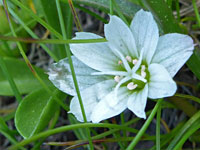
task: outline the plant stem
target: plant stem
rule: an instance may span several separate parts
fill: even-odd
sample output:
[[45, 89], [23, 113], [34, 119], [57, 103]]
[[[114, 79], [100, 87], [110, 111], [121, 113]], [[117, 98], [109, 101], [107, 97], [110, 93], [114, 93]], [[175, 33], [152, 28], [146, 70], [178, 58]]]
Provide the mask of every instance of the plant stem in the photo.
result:
[[131, 143], [129, 145], [127, 149], [128, 150], [133, 150], [134, 148], [141, 138], [150, 124], [154, 117], [160, 105], [161, 105], [162, 99], [159, 99], [156, 105], [148, 118], [138, 133]]

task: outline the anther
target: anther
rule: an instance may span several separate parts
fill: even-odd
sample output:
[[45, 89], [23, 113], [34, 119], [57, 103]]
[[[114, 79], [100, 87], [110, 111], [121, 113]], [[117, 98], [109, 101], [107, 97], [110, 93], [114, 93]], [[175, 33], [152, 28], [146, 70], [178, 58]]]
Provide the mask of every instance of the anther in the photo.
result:
[[121, 65], [122, 63], [121, 59], [120, 61], [119, 59], [118, 64]]
[[141, 74], [141, 75], [144, 79], [146, 76], [146, 71], [145, 73], [142, 69]]
[[118, 82], [120, 81], [120, 76], [115, 76], [114, 79], [117, 83]]
[[129, 62], [133, 61], [131, 60], [133, 59], [129, 56], [126, 56], [126, 60]]
[[133, 59], [132, 62], [135, 66], [136, 65], [138, 61], [137, 59]]
[[136, 89], [138, 85], [133, 83], [134, 82], [129, 82], [131, 83], [127, 84], [127, 88], [130, 90], [132, 90]]
[[141, 65], [141, 70], [144, 71], [145, 71], [146, 68], [145, 65]]

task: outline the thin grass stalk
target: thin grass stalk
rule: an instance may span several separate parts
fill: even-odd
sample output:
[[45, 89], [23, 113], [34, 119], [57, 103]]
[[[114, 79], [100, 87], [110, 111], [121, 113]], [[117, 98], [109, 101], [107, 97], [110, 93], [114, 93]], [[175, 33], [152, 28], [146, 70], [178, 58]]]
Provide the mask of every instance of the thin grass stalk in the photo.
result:
[[12, 76], [9, 72], [4, 61], [2, 57], [0, 55], [0, 66], [4, 74], [7, 79], [14, 94], [18, 102], [20, 103], [22, 99], [21, 95], [14, 81]]
[[[79, 102], [81, 110], [83, 117], [85, 123], [87, 123], [87, 120], [85, 111], [83, 103], [80, 92], [76, 76], [72, 60], [69, 45], [66, 45], [65, 43], [65, 47], [67, 54], [70, 66], [70, 69], [72, 73], [73, 80], [75, 87]], [[63, 17], [60, 5], [59, 0], [56, 0], [56, 4], [59, 17], [60, 24], [62, 33], [64, 39], [67, 39], [67, 36], [64, 23]], [[87, 127], [86, 129], [88, 138], [90, 146], [90, 149], [93, 150], [94, 148], [92, 143], [91, 134], [90, 136], [90, 131]]]
[[192, 2], [194, 9], [196, 17], [198, 24], [199, 28], [200, 26], [200, 17], [199, 10], [196, 3], [196, 0], [192, 0]]
[[128, 150], [133, 150], [134, 148], [141, 138], [150, 124], [154, 117], [159, 107], [160, 106], [163, 99], [159, 99], [157, 102], [157, 103], [154, 108], [150, 115], [140, 130], [136, 136], [133, 140], [129, 145], [127, 149]]
[[110, 15], [111, 15], [115, 14], [113, 12], [113, 2], [114, 1], [110, 0]]
[[[17, 45], [24, 60], [27, 65], [33, 74], [40, 83], [49, 94], [52, 95], [52, 91], [49, 88], [40, 77], [37, 73], [28, 59], [23, 49], [21, 44], [19, 43], [21, 42], [17, 42]], [[7, 3], [6, 0], [3, 0], [4, 5], [7, 16], [8, 21], [9, 23], [9, 25], [14, 37], [18, 37], [17, 36], [15, 32], [14, 28], [11, 21], [10, 22], [10, 17], [8, 11]], [[59, 105], [63, 107], [67, 112], [69, 109], [61, 100], [54, 95], [53, 97]]]
[[[35, 39], [36, 39], [40, 38], [29, 28], [17, 14], [10, 8], [9, 7], [9, 11], [14, 18], [19, 22], [28, 33], [30, 35]], [[52, 51], [51, 53], [51, 50], [45, 45], [41, 43], [40, 42], [41, 47], [48, 53], [46, 54], [50, 54], [48, 55], [55, 60], [57, 63], [58, 61], [58, 59]]]
[[72, 0], [68, 0], [69, 5], [71, 9], [71, 11], [73, 15], [74, 21], [79, 32], [82, 32], [83, 30], [81, 25], [77, 14], [73, 4]]
[[19, 42], [30, 43], [48, 44], [63, 44], [78, 43], [97, 43], [106, 42], [108, 41], [104, 38], [94, 39], [79, 39], [81, 40], [75, 39], [72, 40], [68, 39], [67, 40], [61, 39], [42, 39], [26, 38], [18, 37], [4, 36], [0, 35], [0, 40], [7, 41]]
[[160, 128], [161, 114], [161, 105], [160, 105], [157, 112], [156, 126], [156, 150], [160, 150]]
[[62, 35], [59, 33], [52, 27], [38, 16], [31, 10], [28, 8], [23, 4], [19, 1], [17, 0], [11, 0], [14, 4], [27, 12], [27, 14], [28, 14], [37, 21], [44, 27], [57, 37], [57, 38], [62, 39]]
[[128, 127], [127, 127], [124, 125], [119, 125], [107, 123], [95, 123], [97, 124], [91, 123], [82, 123], [78, 124], [68, 125], [64, 126], [49, 130], [39, 133], [38, 134], [26, 139], [15, 145], [10, 147], [9, 150], [13, 150], [18, 148], [20, 146], [24, 146], [28, 144], [41, 138], [49, 136], [55, 134], [68, 131], [71, 130], [73, 130], [81, 128], [86, 128], [95, 127], [100, 128], [98, 127], [105, 128], [110, 128], [122, 130], [125, 130], [132, 133], [136, 133], [139, 132], [135, 129]]

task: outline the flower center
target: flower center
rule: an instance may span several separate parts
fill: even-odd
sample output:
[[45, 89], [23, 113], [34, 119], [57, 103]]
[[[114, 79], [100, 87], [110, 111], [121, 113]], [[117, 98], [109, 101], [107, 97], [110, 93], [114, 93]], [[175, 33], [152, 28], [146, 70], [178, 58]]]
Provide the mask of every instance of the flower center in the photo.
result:
[[[140, 61], [136, 58], [132, 58], [131, 56], [126, 56], [125, 58], [128, 63], [128, 64], [132, 70], [134, 70], [133, 72], [129, 73], [129, 74], [131, 78], [129, 78], [123, 82], [122, 81], [123, 78], [125, 78], [125, 76], [120, 76], [118, 75], [114, 76], [114, 78], [115, 82], [116, 82], [122, 86], [126, 86], [128, 90], [133, 91], [135, 91], [143, 89], [147, 81], [148, 83], [149, 79], [149, 73], [146, 65]], [[118, 64], [124, 71], [125, 70], [124, 65], [121, 59], [120, 61], [119, 59]], [[137, 64], [140, 66], [136, 66]], [[140, 63], [142, 64], [138, 64], [139, 63]], [[139, 68], [136, 68], [137, 67]], [[121, 82], [123, 83], [120, 83]]]

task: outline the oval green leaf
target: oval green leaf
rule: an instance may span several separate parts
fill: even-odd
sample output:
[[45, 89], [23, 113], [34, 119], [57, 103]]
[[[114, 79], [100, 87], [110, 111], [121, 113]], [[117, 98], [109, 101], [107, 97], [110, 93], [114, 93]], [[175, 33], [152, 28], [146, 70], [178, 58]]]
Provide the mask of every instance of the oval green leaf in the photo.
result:
[[[44, 129], [48, 124], [55, 112], [58, 108], [58, 104], [56, 102], [52, 97], [52, 96], [47, 93], [44, 89], [42, 89], [34, 92], [25, 97], [18, 107], [16, 112], [15, 119], [15, 125], [19, 133], [25, 138], [26, 138], [30, 137]], [[63, 99], [65, 94], [61, 93], [61, 92], [57, 90], [52, 94], [55, 96], [57, 96]]]

